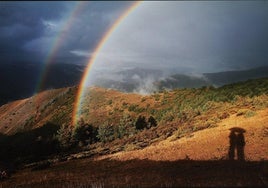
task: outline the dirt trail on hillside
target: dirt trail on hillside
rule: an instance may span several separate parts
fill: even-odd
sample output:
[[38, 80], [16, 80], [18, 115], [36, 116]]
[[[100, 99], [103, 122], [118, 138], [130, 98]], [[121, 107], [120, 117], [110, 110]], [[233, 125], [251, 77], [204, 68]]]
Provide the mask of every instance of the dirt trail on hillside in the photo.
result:
[[150, 146], [141, 150], [123, 152], [101, 157], [98, 159], [109, 158], [117, 160], [144, 159], [159, 161], [172, 161], [184, 159], [201, 160], [211, 160], [228, 159], [229, 141], [230, 128], [235, 127], [239, 127], [245, 129], [246, 132], [244, 133], [245, 143], [244, 151], [245, 155], [245, 160], [251, 161], [268, 160], [268, 109], [257, 111], [255, 116], [251, 117], [248, 117], [233, 115], [219, 123], [218, 127], [208, 129], [195, 132], [185, 137], [178, 139], [174, 136], [172, 136], [165, 140], [155, 145]]

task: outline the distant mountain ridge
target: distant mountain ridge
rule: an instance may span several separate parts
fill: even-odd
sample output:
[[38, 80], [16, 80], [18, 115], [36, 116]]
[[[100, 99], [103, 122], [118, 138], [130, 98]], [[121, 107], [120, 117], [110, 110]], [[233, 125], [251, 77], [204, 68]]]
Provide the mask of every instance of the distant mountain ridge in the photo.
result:
[[219, 87], [224, 85], [247, 80], [251, 79], [262, 78], [268, 77], [268, 66], [266, 67], [261, 67], [247, 70], [235, 71], [231, 71], [211, 73], [195, 74], [181, 74], [165, 75], [163, 71], [159, 70], [137, 68], [119, 72], [116, 74], [121, 75], [122, 79], [118, 80], [107, 79], [103, 78], [96, 81], [96, 86], [102, 87], [111, 88], [126, 92], [147, 93], [151, 93], [163, 89], [188, 88], [197, 88], [205, 86], [210, 86]]
[[263, 66], [265, 67], [260, 67], [252, 69], [237, 71], [231, 71], [212, 73], [205, 73], [204, 76], [210, 80], [214, 85], [219, 86], [236, 82], [244, 81], [248, 79], [253, 79], [265, 77], [268, 77], [268, 66]]
[[[114, 79], [112, 74], [108, 77], [102, 76], [95, 81], [95, 86], [116, 89], [125, 92], [131, 92], [143, 94], [149, 94], [164, 89], [187, 88], [199, 88], [199, 87], [212, 85], [218, 87], [227, 84], [258, 78], [268, 77], [268, 66], [246, 70], [220, 72], [214, 73], [205, 73], [197, 75], [193, 74], [178, 74], [170, 75], [164, 74], [164, 71], [156, 69], [135, 68], [116, 72], [114, 75], [120, 79]], [[0, 64], [0, 83], [1, 87], [0, 94], [0, 105], [4, 104], [8, 102], [29, 97], [34, 94], [38, 83], [40, 74], [43, 70], [43, 65], [36, 63], [23, 63], [4, 64]], [[73, 64], [56, 63], [49, 66], [47, 74], [42, 90], [50, 89], [54, 89], [78, 85], [81, 79], [86, 66]]]
[[268, 77], [268, 66], [264, 66], [266, 67], [260, 67], [252, 69], [236, 71], [230, 71], [211, 73], [204, 73], [200, 75], [190, 75], [178, 74], [172, 75], [164, 80], [161, 81], [157, 83], [158, 87], [161, 89], [165, 88], [169, 89], [180, 88], [190, 88], [194, 87], [197, 88], [199, 87], [213, 85], [211, 86], [219, 87], [228, 84], [244, 81], [251, 79], [263, 78]]

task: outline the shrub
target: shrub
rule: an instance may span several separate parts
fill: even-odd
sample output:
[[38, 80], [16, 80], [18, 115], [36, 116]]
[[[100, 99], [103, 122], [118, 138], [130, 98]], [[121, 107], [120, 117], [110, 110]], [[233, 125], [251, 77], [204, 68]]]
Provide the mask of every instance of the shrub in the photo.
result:
[[173, 113], [169, 112], [170, 113], [166, 113], [163, 117], [162, 120], [165, 122], [170, 122], [174, 120], [175, 118]]
[[78, 125], [74, 128], [72, 136], [73, 142], [77, 144], [77, 143], [81, 143], [82, 145], [86, 145], [92, 143], [96, 140], [96, 134], [93, 126], [88, 124], [84, 124], [86, 125]]
[[156, 127], [157, 126], [157, 122], [153, 116], [150, 116], [148, 120], [148, 125], [149, 129], [151, 127]]
[[251, 117], [255, 116], [256, 114], [256, 112], [254, 111], [249, 110], [245, 112], [244, 117], [248, 118]]
[[154, 95], [155, 101], [159, 101], [160, 99], [160, 95], [158, 94], [156, 94]]
[[147, 123], [145, 117], [140, 115], [137, 119], [135, 125], [135, 126], [137, 130], [141, 130], [145, 128], [146, 126], [147, 128]]
[[128, 111], [130, 111], [131, 113], [131, 111], [135, 112], [138, 107], [138, 105], [132, 104], [128, 107]]
[[236, 116], [238, 116], [245, 115], [247, 111], [246, 109], [239, 109]]
[[110, 99], [111, 100], [108, 100], [107, 104], [110, 105], [114, 102]]
[[128, 115], [124, 115], [120, 120], [119, 126], [118, 126], [117, 130], [118, 138], [121, 138], [127, 135], [127, 136], [134, 135], [135, 133], [135, 129], [134, 124], [130, 116]]
[[72, 145], [72, 130], [71, 126], [69, 126], [65, 124], [63, 124], [57, 132], [56, 139], [58, 140], [59, 144], [62, 149], [67, 149], [71, 147]]
[[106, 142], [114, 140], [114, 130], [112, 126], [107, 123], [102, 124], [100, 127], [99, 125], [97, 138], [99, 138], [101, 142], [107, 143]]

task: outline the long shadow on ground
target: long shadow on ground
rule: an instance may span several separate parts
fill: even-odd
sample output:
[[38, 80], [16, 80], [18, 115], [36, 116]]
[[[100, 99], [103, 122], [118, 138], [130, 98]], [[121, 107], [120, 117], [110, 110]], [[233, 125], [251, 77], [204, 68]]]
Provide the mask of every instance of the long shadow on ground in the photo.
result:
[[268, 186], [268, 161], [230, 161], [226, 160], [212, 161], [204, 161], [182, 160], [172, 162], [168, 161], [134, 160], [124, 161], [108, 160], [94, 161], [91, 159], [80, 159], [78, 160], [61, 162], [53, 165], [46, 169], [38, 171], [32, 171], [28, 169], [16, 173], [9, 179], [1, 183], [0, 187], [48, 187], [52, 188], [57, 187], [201, 187], [263, 187]]

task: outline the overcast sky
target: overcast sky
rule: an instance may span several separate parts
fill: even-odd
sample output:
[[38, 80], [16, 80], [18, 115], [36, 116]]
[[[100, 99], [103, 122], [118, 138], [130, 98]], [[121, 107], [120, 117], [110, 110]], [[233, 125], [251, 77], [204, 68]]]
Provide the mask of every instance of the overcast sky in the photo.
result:
[[[112, 34], [101, 50], [97, 57], [94, 69], [99, 70], [118, 70], [124, 68], [143, 67], [173, 70], [181, 72], [216, 72], [228, 70], [236, 70], [268, 65], [268, 1], [174, 1], [170, 2], [162, 1], [144, 1], [124, 19]], [[46, 59], [58, 40], [57, 50], [52, 62], [81, 63], [86, 63], [91, 56], [96, 46], [104, 34], [116, 20], [133, 2], [129, 1], [109, 2], [101, 2], [97, 1], [89, 2], [78, 2], [64, 1], [60, 2], [0, 2], [0, 63], [16, 62], [21, 63], [26, 62], [44, 63]]]

